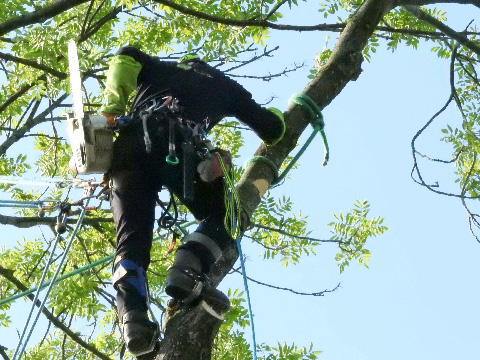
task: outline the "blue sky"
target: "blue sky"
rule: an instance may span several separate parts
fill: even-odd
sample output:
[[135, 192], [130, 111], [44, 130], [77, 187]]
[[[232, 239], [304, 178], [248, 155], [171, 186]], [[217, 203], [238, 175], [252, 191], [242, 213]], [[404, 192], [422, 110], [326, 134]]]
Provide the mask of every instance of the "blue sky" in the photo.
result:
[[[248, 275], [262, 281], [307, 292], [334, 288], [340, 281], [341, 289], [324, 297], [305, 297], [250, 284], [255, 318], [257, 342], [295, 342], [307, 346], [313, 341], [314, 348], [324, 351], [320, 358], [325, 360], [444, 359], [479, 360], [480, 352], [477, 336], [480, 322], [478, 307], [480, 283], [478, 278], [480, 246], [469, 233], [467, 215], [460, 200], [436, 195], [411, 181], [412, 158], [410, 143], [414, 135], [445, 103], [449, 95], [448, 61], [438, 59], [430, 50], [431, 44], [423, 45], [417, 50], [401, 48], [393, 53], [387, 50], [384, 41], [380, 41], [380, 49], [373, 55], [370, 63], [364, 62], [363, 71], [357, 81], [350, 83], [324, 111], [331, 154], [329, 165], [322, 168], [323, 148], [318, 138], [300, 160], [301, 166], [284, 185], [274, 191], [291, 197], [299, 211], [308, 216], [312, 237], [329, 238], [329, 228], [325, 225], [334, 219], [332, 213], [346, 212], [356, 199], [367, 200], [372, 204], [371, 216], [383, 216], [390, 230], [385, 235], [371, 240], [367, 247], [373, 253], [369, 270], [353, 264], [340, 276], [334, 260], [335, 248], [325, 243], [318, 249], [317, 256], [308, 258], [300, 265], [284, 269], [272, 261], [264, 261], [258, 254], [259, 248], [244, 241]], [[271, 45], [281, 45], [280, 54], [275, 62], [265, 62], [263, 72], [273, 72], [292, 62], [312, 64], [314, 55], [325, 46], [325, 33], [272, 32]], [[307, 83], [305, 71], [300, 71], [274, 83], [245, 83], [259, 101], [275, 96], [274, 105], [284, 110], [291, 94], [302, 90]], [[434, 157], [449, 159], [451, 148], [439, 140], [443, 134], [439, 131], [447, 123], [461, 125], [461, 119], [452, 105], [417, 142], [417, 149]], [[426, 182], [439, 181], [443, 189], [458, 192], [453, 180], [453, 168], [424, 163]], [[448, 12], [448, 24], [459, 31], [480, 15], [478, 8], [456, 5], [439, 8], [462, 10]], [[284, 23], [318, 24], [326, 21], [315, 10], [315, 4], [302, 4], [300, 9], [285, 17]], [[233, 275], [226, 282], [237, 282], [241, 289], [240, 275]], [[335, 42], [336, 34], [329, 34], [331, 47]], [[259, 141], [252, 138], [252, 153]]]
[[[356, 199], [367, 200], [372, 204], [371, 216], [383, 216], [390, 230], [383, 236], [371, 240], [366, 247], [373, 252], [369, 270], [353, 264], [340, 275], [334, 260], [335, 248], [327, 243], [318, 248], [317, 256], [305, 258], [300, 265], [284, 268], [274, 261], [265, 261], [259, 255], [261, 248], [244, 241], [248, 275], [261, 281], [306, 292], [313, 292], [333, 288], [341, 282], [341, 289], [324, 297], [306, 297], [270, 289], [250, 283], [254, 311], [257, 341], [274, 344], [278, 341], [308, 346], [312, 341], [315, 349], [324, 351], [320, 359], [329, 360], [442, 359], [480, 360], [480, 351], [477, 337], [480, 321], [478, 306], [480, 298], [479, 262], [480, 246], [469, 233], [467, 216], [459, 200], [436, 195], [414, 183], [410, 178], [412, 163], [410, 140], [435, 112], [439, 110], [448, 98], [448, 61], [438, 59], [428, 44], [416, 50], [401, 48], [392, 54], [380, 40], [381, 46], [370, 62], [363, 63], [363, 72], [357, 81], [350, 83], [324, 111], [331, 154], [329, 165], [322, 168], [323, 146], [318, 138], [300, 160], [301, 166], [284, 185], [274, 190], [275, 194], [291, 196], [297, 210], [308, 216], [312, 238], [330, 238], [326, 224], [334, 220], [332, 213], [346, 212]], [[315, 55], [324, 47], [327, 35], [331, 37], [330, 44], [334, 46], [336, 34], [316, 32], [273, 32], [269, 46], [281, 45], [276, 58], [255, 64], [248, 71], [260, 75], [280, 71], [294, 62], [307, 64], [306, 68], [274, 82], [241, 80], [259, 102], [275, 96], [273, 105], [284, 110], [291, 95], [302, 90], [308, 84], [307, 73]], [[418, 149], [435, 157], [449, 158], [450, 148], [439, 141], [441, 128], [447, 123], [460, 125], [461, 119], [451, 107], [418, 142]], [[315, 11], [316, 3], [310, 2], [289, 13], [285, 10], [284, 23], [311, 24], [331, 22]], [[477, 8], [457, 5], [440, 7], [461, 10], [450, 13], [448, 24], [458, 31], [480, 15]], [[437, 181], [448, 190], [457, 191], [451, 175], [453, 168], [425, 165], [425, 178], [431, 182]], [[260, 141], [245, 131], [247, 142], [245, 153], [239, 164], [252, 155]], [[230, 275], [220, 287], [224, 290], [231, 286], [243, 289], [240, 275]], [[17, 326], [21, 329], [24, 319], [19, 319]]]

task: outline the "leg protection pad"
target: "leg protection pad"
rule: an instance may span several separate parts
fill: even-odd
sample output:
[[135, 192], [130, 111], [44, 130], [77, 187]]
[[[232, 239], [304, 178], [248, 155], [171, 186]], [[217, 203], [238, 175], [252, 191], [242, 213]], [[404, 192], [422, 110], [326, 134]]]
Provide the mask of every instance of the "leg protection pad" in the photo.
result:
[[182, 248], [178, 248], [173, 265], [168, 269], [166, 281], [166, 293], [177, 300], [184, 300], [193, 297], [197, 298], [200, 293], [203, 286], [202, 267], [200, 259], [192, 252], [188, 249]]
[[147, 282], [145, 270], [141, 266], [137, 265], [134, 261], [127, 259], [122, 259], [114, 265], [113, 284], [114, 288], [118, 290], [118, 286], [122, 285], [126, 286], [129, 290], [133, 290], [137, 292], [146, 302], [147, 298]]
[[214, 263], [220, 259], [222, 255], [222, 250], [213, 239], [199, 232], [194, 232], [184, 237], [184, 243], [178, 250], [172, 267], [168, 270], [166, 284], [166, 292], [175, 299], [181, 301], [186, 304], [190, 304], [202, 296], [208, 289], [204, 286], [207, 281], [206, 276]]
[[184, 244], [179, 247], [179, 249], [185, 249], [190, 251], [194, 254], [200, 259], [202, 267], [202, 273], [209, 273], [213, 264], [221, 258], [222, 254], [222, 250], [214, 240], [208, 236], [202, 233], [196, 231], [192, 233], [187, 235], [183, 239]]

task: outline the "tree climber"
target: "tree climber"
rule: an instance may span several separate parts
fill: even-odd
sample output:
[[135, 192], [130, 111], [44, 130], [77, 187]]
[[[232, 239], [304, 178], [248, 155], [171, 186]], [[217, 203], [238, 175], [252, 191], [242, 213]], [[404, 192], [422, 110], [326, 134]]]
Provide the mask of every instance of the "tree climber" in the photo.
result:
[[[285, 130], [283, 115], [279, 110], [263, 108], [252, 99], [252, 95], [240, 85], [195, 56], [187, 56], [176, 62], [159, 60], [133, 47], [122, 47], [110, 61], [104, 95], [105, 103], [101, 109], [111, 125], [121, 125], [129, 95], [137, 89], [129, 114], [132, 120], [121, 127], [114, 144], [113, 160], [109, 173], [112, 189], [111, 204], [116, 232], [116, 251], [113, 270], [113, 281], [117, 294], [117, 310], [126, 347], [134, 357], [152, 351], [158, 336], [158, 326], [148, 318], [148, 288], [145, 275], [150, 262], [156, 201], [161, 188], [165, 187], [178, 197], [200, 223], [193, 233], [186, 235], [176, 253], [173, 265], [167, 272], [166, 293], [176, 300], [188, 304], [210, 295], [226, 297], [219, 290], [206, 288], [203, 281], [231, 238], [224, 226], [225, 213], [223, 172], [212, 174], [216, 161], [209, 163], [200, 157], [202, 142], [196, 141], [194, 150], [187, 149], [185, 138], [200, 132], [206, 133], [224, 117], [233, 116], [248, 126], [268, 145], [276, 144], [283, 137]], [[186, 161], [192, 162], [188, 168], [181, 165]], [[226, 160], [228, 152], [222, 151], [222, 157]], [[187, 174], [190, 167], [194, 169], [193, 175]], [[187, 194], [187, 187], [191, 187], [191, 195]]]

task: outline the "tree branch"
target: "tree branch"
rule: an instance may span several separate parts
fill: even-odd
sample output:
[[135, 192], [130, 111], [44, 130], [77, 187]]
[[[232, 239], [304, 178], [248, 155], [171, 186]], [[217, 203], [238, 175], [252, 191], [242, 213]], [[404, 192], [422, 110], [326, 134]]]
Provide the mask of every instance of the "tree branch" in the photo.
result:
[[453, 3], [465, 5], [473, 5], [477, 7], [480, 7], [480, 1], [478, 0], [455, 0], [457, 1], [449, 0], [398, 0], [396, 6], [407, 6], [405, 5], [421, 6], [434, 4], [447, 3]]
[[[330, 103], [343, 89], [350, 81], [354, 80], [360, 75], [363, 58], [362, 52], [383, 16], [395, 6], [394, 0], [366, 0], [352, 17], [342, 33], [329, 59], [317, 74], [316, 78], [303, 91], [322, 109]], [[210, 359], [210, 355], [207, 351], [210, 344], [205, 338], [199, 338], [198, 334], [207, 332], [213, 336], [217, 333], [218, 327], [206, 325], [202, 307], [198, 306], [188, 311], [177, 315], [177, 322], [168, 321], [165, 338], [156, 357], [157, 360], [199, 360]], [[269, 166], [263, 162], [249, 163], [237, 186], [237, 191], [246, 214], [250, 217], [260, 202], [261, 198], [267, 190], [274, 179], [275, 175]], [[266, 157], [279, 167], [295, 147], [300, 136], [310, 122], [309, 113], [297, 105], [291, 105], [285, 114], [287, 128], [283, 140], [275, 146], [266, 147], [262, 144], [255, 154]], [[235, 242], [231, 241], [223, 252], [222, 258], [217, 262], [209, 275], [212, 285], [216, 286], [232, 268], [238, 256]], [[163, 0], [155, 2], [166, 4], [172, 2]], [[191, 351], [193, 343], [197, 351]]]
[[0, 354], [4, 360], [10, 360], [8, 356], [5, 351], [6, 349], [7, 351], [7, 348], [1, 345], [0, 346]]
[[246, 27], [251, 26], [275, 29], [280, 30], [310, 31], [316, 30], [331, 31], [340, 31], [347, 25], [343, 24], [321, 24], [310, 26], [284, 25], [273, 23], [266, 20], [257, 19], [244, 20], [223, 18], [205, 13], [177, 4], [170, 0], [154, 0], [152, 1], [171, 8], [180, 12], [181, 13], [201, 19], [205, 20], [230, 26]]
[[[25, 94], [37, 84], [35, 81], [34, 83], [23, 85], [20, 89], [7, 99], [4, 103], [0, 105], [0, 113], [1, 113], [9, 106], [18, 99]], [[47, 78], [45, 76], [41, 76], [37, 81], [44, 80]]]
[[25, 122], [23, 126], [19, 128], [10, 135], [0, 146], [0, 154], [5, 154], [8, 148], [20, 139], [30, 130], [34, 127], [39, 124], [51, 120], [46, 117], [50, 114], [51, 110], [57, 107], [67, 98], [69, 94], [65, 93], [52, 103], [48, 108], [38, 115], [36, 117], [30, 118]]
[[332, 240], [318, 239], [304, 236], [300, 236], [289, 233], [281, 229], [271, 227], [267, 226], [261, 224], [253, 223], [253, 227], [257, 227], [258, 228], [276, 232], [285, 236], [303, 240], [305, 240], [313, 242], [326, 242], [335, 243], [339, 243], [342, 241], [336, 240]]
[[[82, 347], [96, 356], [101, 359], [108, 360], [112, 360], [110, 357], [104, 354], [97, 349], [92, 345], [87, 343], [82, 339], [80, 335], [74, 332], [70, 329], [49, 311], [43, 306], [42, 312], [48, 320], [52, 322], [55, 326], [61, 330], [74, 341]], [[13, 275], [15, 271], [5, 268], [0, 265], [0, 275], [2, 276], [16, 286], [20, 291], [25, 291], [29, 289], [19, 280]], [[29, 294], [28, 297], [32, 302], [35, 298], [33, 294]], [[35, 305], [39, 308], [41, 305], [41, 301], [38, 299]]]
[[0, 24], [0, 35], [4, 35], [14, 30], [19, 28], [37, 23], [43, 22], [50, 18], [62, 13], [63, 12], [82, 4], [87, 2], [90, 0], [59, 0], [54, 3], [48, 6], [32, 12], [27, 14], [12, 18]]
[[455, 31], [443, 23], [427, 13], [423, 11], [419, 8], [415, 6], [402, 6], [405, 10], [418, 19], [427, 23], [433, 26], [446, 35], [457, 41], [459, 43], [468, 48], [480, 56], [480, 46], [471, 41], [465, 36]]
[[[113, 19], [121, 12], [122, 7], [119, 6], [111, 12], [99, 20], [84, 34], [80, 36], [77, 40], [78, 43], [85, 41], [96, 33], [104, 24]], [[15, 101], [28, 92], [32, 88], [38, 84], [38, 82], [46, 80], [46, 76], [42, 75], [35, 81], [29, 84], [25, 85], [2, 104], [0, 106], [0, 114], [9, 106]], [[54, 4], [63, 3], [67, 3], [70, 5], [76, 3], [84, 3], [90, 0], [73, 0], [70, 2], [67, 0], [60, 0]], [[62, 56], [57, 57], [57, 61], [59, 61], [65, 57]], [[0, 24], [0, 33], [1, 35], [2, 24]], [[71, 6], [62, 11], [67, 10], [74, 6]]]
[[0, 52], [0, 58], [5, 60], [14, 62], [29, 66], [43, 71], [52, 75], [60, 79], [65, 79], [67, 78], [67, 74], [56, 70], [42, 64], [40, 64], [35, 61], [30, 60], [21, 58], [8, 54], [7, 54]]

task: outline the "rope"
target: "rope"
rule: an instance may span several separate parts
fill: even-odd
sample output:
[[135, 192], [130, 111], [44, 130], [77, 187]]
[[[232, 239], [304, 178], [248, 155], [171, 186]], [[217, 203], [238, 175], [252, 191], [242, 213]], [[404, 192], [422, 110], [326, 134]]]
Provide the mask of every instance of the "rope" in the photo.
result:
[[323, 165], [325, 166], [329, 159], [329, 148], [326, 136], [324, 130], [325, 125], [321, 111], [312, 99], [305, 94], [295, 94], [290, 98], [289, 102], [303, 107], [308, 111], [312, 119], [311, 124], [313, 128], [313, 132], [312, 133], [296, 155], [292, 159], [288, 164], [280, 175], [278, 175], [278, 168], [274, 162], [263, 156], [255, 156], [247, 161], [245, 167], [249, 164], [262, 161], [270, 167], [274, 174], [275, 178], [272, 182], [272, 185], [276, 185], [283, 181], [286, 176], [306, 150], [318, 133], [321, 135], [324, 147], [324, 156]]
[[[107, 262], [113, 260], [114, 256], [113, 254], [93, 262], [83, 267], [79, 268], [64, 275], [58, 278], [54, 283], [57, 283], [76, 275], [81, 274], [97, 266]], [[14, 295], [6, 299], [0, 300], [0, 306], [1, 306], [17, 299], [28, 295], [38, 290], [38, 289], [42, 290], [53, 282], [51, 278], [42, 285], [37, 286]]]
[[[274, 174], [275, 178], [271, 185], [279, 184], [285, 177], [308, 147], [318, 132], [321, 135], [324, 146], [324, 158], [323, 165], [325, 166], [329, 159], [329, 148], [324, 129], [325, 124], [323, 118], [320, 108], [316, 105], [312, 99], [305, 94], [294, 94], [290, 100], [290, 103], [294, 103], [303, 107], [309, 112], [313, 120], [311, 122], [313, 129], [312, 133], [295, 157], [294, 156], [282, 173], [278, 176], [278, 169], [275, 163], [269, 159], [263, 156], [256, 156], [247, 161], [245, 168], [248, 164], [262, 161], [270, 167]], [[241, 245], [241, 236], [235, 231], [236, 236], [231, 238], [237, 238], [236, 242], [241, 264], [242, 274], [245, 289], [247, 296], [247, 300], [249, 315], [251, 323], [252, 338], [253, 344], [253, 359], [257, 360], [256, 345], [256, 340], [252, 308], [250, 294], [248, 286], [248, 279], [246, 272]], [[234, 187], [230, 183], [232, 179], [229, 179], [223, 165], [220, 159], [220, 162], [226, 175], [225, 178], [228, 185], [232, 190], [231, 193], [238, 198]]]
[[257, 360], [256, 345], [256, 338], [254, 325], [253, 314], [249, 289], [248, 286], [248, 280], [245, 267], [242, 249], [241, 244], [241, 236], [237, 238], [236, 242], [241, 264], [242, 274], [245, 289], [247, 297], [247, 300], [249, 315], [251, 326], [252, 337], [253, 355], [253, 360]]
[[241, 236], [241, 223], [240, 225], [241, 211], [240, 200], [235, 188], [233, 181], [233, 165], [231, 171], [227, 170], [221, 155], [217, 152], [213, 153], [216, 155], [222, 168], [224, 174], [225, 192], [225, 205], [226, 211], [224, 221], [224, 225], [226, 230], [232, 239], [235, 239]]
[[[32, 314], [39, 297], [40, 290], [38, 290], [34, 297], [33, 303], [28, 316], [21, 336], [13, 357], [14, 360], [16, 359], [16, 355], [20, 348], [27, 329], [31, 319]], [[44, 270], [41, 277], [40, 282], [40, 286], [42, 286], [49, 268], [49, 265], [52, 263], [54, 254], [58, 243], [61, 237], [60, 234], [57, 234], [53, 247]], [[20, 359], [22, 354], [17, 358]], [[22, 352], [23, 354], [23, 349]]]
[[241, 244], [242, 235], [240, 222], [241, 214], [241, 208], [238, 194], [233, 183], [233, 170], [228, 172], [220, 154], [215, 153], [218, 159], [224, 173], [226, 212], [224, 224], [227, 231], [232, 238], [232, 239], [236, 239], [236, 243], [240, 259], [244, 284], [247, 297], [247, 301], [252, 334], [253, 360], [257, 360], [256, 345], [256, 340], [252, 308], [248, 283]]
[[53, 200], [49, 201], [50, 200], [41, 201], [43, 200], [35, 201], [30, 201], [10, 200], [0, 200], [0, 207], [13, 207], [28, 208], [37, 209], [43, 206], [44, 202], [58, 202], [57, 200]]
[[325, 166], [329, 159], [329, 148], [327, 139], [324, 130], [325, 124], [321, 110], [315, 102], [307, 95], [302, 93], [297, 93], [299, 94], [295, 94], [290, 98], [289, 103], [293, 103], [302, 106], [308, 111], [313, 119], [311, 123], [314, 129], [314, 133], [320, 132], [322, 139], [324, 147], [324, 158], [323, 165]]
[[[37, 290], [31, 309], [18, 344], [13, 357], [13, 360], [20, 360], [23, 354], [39, 318], [41, 312], [44, 307], [54, 283], [63, 267], [63, 265], [71, 246], [82, 223], [87, 210], [84, 207], [81, 212], [66, 248], [55, 273], [47, 289], [43, 300], [39, 308], [38, 308], [36, 316], [30, 328], [30, 330], [22, 346], [23, 338], [29, 326], [30, 320], [38, 298], [39, 297], [40, 289]], [[50, 258], [52, 258], [55, 249], [55, 247], [50, 255], [49, 261], [46, 266], [39, 287], [42, 285], [51, 262]], [[56, 239], [55, 246], [56, 246], [61, 236], [58, 234]], [[94, 188], [90, 188], [89, 196], [93, 194]], [[90, 199], [87, 199], [86, 203], [87, 207]], [[16, 356], [18, 352], [18, 358]]]
[[96, 182], [86, 181], [78, 178], [72, 179], [48, 178], [28, 178], [9, 176], [0, 176], [0, 183], [7, 184], [32, 185], [51, 186], [55, 186], [59, 188], [84, 188], [90, 186], [96, 186], [101, 184], [101, 182]]
[[[71, 277], [77, 275], [84, 273], [93, 268], [113, 260], [114, 256], [113, 254], [100, 259], [95, 261], [80, 268], [74, 270], [58, 278], [54, 282], [54, 284], [58, 283]], [[50, 279], [41, 285], [32, 288], [11, 296], [8, 298], [0, 300], [0, 306], [2, 306], [13, 301], [17, 299], [28, 295], [38, 290], [38, 289], [42, 290], [48, 286], [52, 283], [53, 279]], [[196, 224], [196, 221], [192, 221], [177, 225], [182, 228], [185, 228], [191, 225]], [[153, 238], [153, 243], [161, 239], [160, 235]]]

